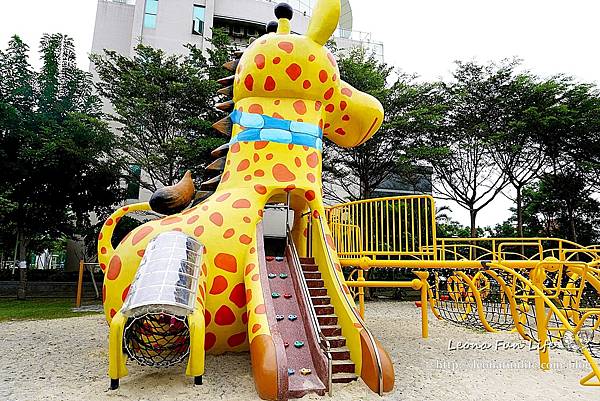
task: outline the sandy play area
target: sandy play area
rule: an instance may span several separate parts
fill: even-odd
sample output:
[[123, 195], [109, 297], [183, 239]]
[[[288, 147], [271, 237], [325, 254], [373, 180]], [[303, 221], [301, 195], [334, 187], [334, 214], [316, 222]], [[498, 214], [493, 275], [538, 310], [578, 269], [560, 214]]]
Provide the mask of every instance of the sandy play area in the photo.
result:
[[[590, 370], [580, 355], [558, 350], [551, 351], [551, 360], [557, 367], [547, 373], [537, 369], [537, 353], [527, 349], [513, 349], [523, 346], [517, 336], [510, 334], [489, 334], [467, 330], [430, 317], [430, 339], [420, 339], [419, 311], [413, 303], [374, 302], [367, 304], [367, 320], [373, 332], [388, 350], [395, 364], [396, 389], [383, 400], [600, 400], [600, 388], [581, 387], [577, 381]], [[252, 379], [248, 353], [208, 356], [204, 385], [195, 387], [190, 379], [185, 377], [183, 364], [163, 371], [130, 364], [130, 376], [122, 379], [119, 391], [108, 391], [107, 362], [107, 326], [102, 315], [57, 320], [8, 322], [0, 323], [0, 400], [183, 400], [257, 400]], [[381, 400], [359, 381], [349, 384], [334, 384], [334, 400]], [[308, 400], [317, 400], [321, 397], [304, 397]]]

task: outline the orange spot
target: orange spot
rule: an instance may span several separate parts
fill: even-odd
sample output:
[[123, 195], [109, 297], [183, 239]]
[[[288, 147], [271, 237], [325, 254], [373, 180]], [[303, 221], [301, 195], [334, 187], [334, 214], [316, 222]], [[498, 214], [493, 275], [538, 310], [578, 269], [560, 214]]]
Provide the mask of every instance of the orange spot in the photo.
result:
[[221, 180], [222, 183], [226, 182], [229, 178], [230, 176], [230, 171], [227, 171], [222, 175]]
[[246, 169], [250, 166], [250, 161], [247, 159], [243, 159], [239, 164], [237, 168], [237, 172], [242, 171]]
[[245, 275], [247, 275], [255, 268], [255, 264], [253, 263], [251, 263], [247, 265], [245, 269]]
[[257, 250], [253, 247], [251, 247], [250, 250], [250, 254], [254, 254], [256, 251]]
[[352, 95], [352, 90], [351, 90], [348, 88], [342, 88], [341, 91], [341, 93], [349, 97], [353, 96]]
[[251, 243], [252, 239], [252, 238], [244, 234], [242, 235], [241, 235], [239, 239], [241, 243], [245, 244], [247, 245]]
[[243, 283], [238, 283], [232, 290], [229, 296], [229, 300], [239, 308], [241, 308], [246, 305], [246, 296], [245, 287]]
[[312, 62], [317, 58], [315, 56], [311, 54], [312, 55], [309, 55], [308, 59], [311, 63]]
[[211, 315], [209, 311], [207, 310], [205, 310], [205, 327], [209, 325], [211, 321]]
[[214, 260], [215, 266], [226, 271], [233, 273], [237, 272], [237, 259], [233, 255], [225, 253], [220, 253], [216, 255]]
[[250, 223], [251, 221], [251, 219], [247, 216], [246, 215], [243, 219], [244, 222], [246, 223]]
[[330, 88], [325, 92], [324, 96], [325, 100], [328, 100], [332, 98], [334, 93], [334, 88]]
[[260, 184], [256, 184], [254, 187], [255, 191], [260, 194], [262, 195], [266, 194], [267, 190], [265, 186]]
[[273, 59], [273, 63], [275, 64], [279, 64], [281, 62], [281, 58], [280, 57], [276, 57]]
[[259, 209], [257, 213], [262, 219], [263, 216], [263, 210], [261, 209]]
[[303, 88], [305, 89], [309, 89], [311, 86], [311, 82], [309, 80], [305, 80], [303, 83]]
[[342, 118], [343, 121], [348, 121], [350, 120], [350, 116], [348, 115], [344, 115]]
[[121, 270], [122, 265], [120, 257], [118, 255], [114, 255], [110, 260], [107, 274], [107, 278], [110, 280], [113, 280], [117, 278]]
[[142, 240], [149, 234], [152, 232], [153, 228], [149, 226], [145, 226], [141, 228], [140, 227], [139, 231], [134, 234], [132, 239], [131, 242], [132, 245], [136, 245]]
[[105, 271], [106, 269], [106, 265], [104, 263], [100, 263], [100, 267], [102, 271]]
[[231, 144], [230, 150], [232, 153], [236, 153], [240, 151], [240, 144], [237, 142], [232, 145]]
[[122, 294], [122, 301], [124, 302], [129, 292], [131, 285], [128, 285], [124, 290]]
[[295, 160], [294, 160], [297, 167], [301, 167], [301, 159], [299, 157], [295, 157]]
[[212, 295], [217, 295], [222, 293], [226, 290], [228, 286], [228, 282], [226, 278], [221, 275], [219, 275], [214, 278], [213, 283], [211, 289], [209, 293]]
[[265, 56], [262, 54], [257, 54], [254, 59], [254, 61], [258, 69], [263, 69], [265, 66]]
[[164, 226], [164, 225], [168, 225], [180, 222], [182, 221], [182, 218], [177, 216], [172, 216], [170, 217], [169, 217], [162, 219], [160, 224]]
[[102, 303], [105, 303], [106, 297], [106, 287], [104, 284], [102, 287]]
[[253, 104], [249, 107], [249, 111], [250, 113], [263, 114], [263, 109], [261, 105], [257, 104]]
[[294, 81], [296, 81], [302, 73], [302, 70], [300, 66], [296, 63], [292, 63], [286, 70], [287, 75]]
[[272, 116], [275, 118], [281, 119], [285, 119], [282, 115], [276, 112], [274, 112]]
[[259, 161], [260, 157], [256, 152], [253, 156], [253, 159], [255, 163]]
[[298, 114], [303, 115], [307, 112], [306, 104], [301, 100], [296, 100], [298, 101], [294, 102], [293, 106], [295, 110]]
[[325, 108], [326, 111], [331, 113], [332, 112], [335, 110], [335, 106], [332, 104], [328, 104]]
[[274, 177], [276, 181], [281, 182], [286, 182], [293, 181], [297, 178], [296, 177], [284, 164], [278, 163], [273, 166], [272, 171]]
[[315, 174], [309, 173], [307, 175], [307, 179], [312, 183], [314, 183], [316, 180], [315, 176], [313, 175]]
[[261, 325], [259, 324], [254, 324], [252, 328], [252, 333], [254, 334], [260, 330], [261, 329]]
[[342, 101], [340, 103], [340, 108], [343, 112], [347, 107], [347, 103], [348, 102]]
[[244, 181], [250, 181], [252, 178], [252, 176], [250, 175], [245, 175], [244, 177]]
[[293, 43], [285, 41], [282, 41], [278, 43], [278, 47], [284, 51], [289, 54], [291, 54], [294, 48], [294, 47]]
[[289, 150], [293, 150], [294, 148], [294, 144], [288, 144], [288, 148]]
[[314, 200], [316, 196], [314, 191], [310, 190], [309, 190], [305, 192], [305, 198], [309, 201], [310, 201]]
[[254, 147], [257, 151], [258, 150], [265, 148], [268, 144], [268, 141], [258, 141], [254, 142]]
[[338, 134], [342, 136], [346, 135], [346, 134], [345, 130], [341, 128], [338, 128], [334, 131]]
[[248, 91], [252, 91], [253, 89], [254, 80], [251, 74], [248, 74], [245, 79], [244, 82], [244, 84], [246, 88]]
[[106, 247], [102, 247], [101, 250], [101, 254], [105, 254], [107, 253], [107, 249]]
[[251, 202], [246, 199], [238, 199], [240, 200], [236, 200], [233, 204], [232, 207], [237, 209], [244, 208], [250, 208], [251, 206]]
[[215, 212], [211, 214], [209, 218], [212, 223], [218, 226], [221, 226], [223, 223], [223, 218], [222, 214], [218, 212]]
[[316, 210], [314, 210], [313, 213], [313, 217], [315, 218], [319, 218], [320, 216], [319, 212]]
[[265, 175], [264, 171], [259, 169], [254, 172], [254, 175], [258, 177], [263, 177]]
[[251, 289], [246, 289], [246, 303], [249, 303], [252, 298], [252, 293]]
[[241, 319], [243, 324], [247, 324], [248, 322], [248, 313], [247, 311], [243, 313]]
[[260, 305], [256, 306], [255, 311], [256, 314], [264, 314], [266, 312], [266, 308], [264, 304], [258, 304]]
[[110, 317], [112, 318], [116, 315], [116, 311], [115, 309], [111, 309], [110, 312]]
[[321, 70], [319, 74], [319, 79], [321, 83], [325, 83], [327, 81], [328, 77], [328, 75], [326, 71], [325, 70]]
[[146, 250], [142, 249], [137, 251], [137, 254], [139, 257], [143, 257], [145, 252], [145, 251]]
[[215, 345], [216, 341], [216, 336], [214, 333], [208, 332], [207, 332], [205, 336], [205, 343], [204, 345], [205, 351], [210, 349]]
[[103, 236], [103, 234], [101, 231], [98, 236], [98, 239], [99, 241], [102, 240]]
[[332, 250], [336, 250], [336, 247], [333, 239], [330, 234], [326, 234], [326, 241], [328, 245]]
[[201, 225], [197, 227], [196, 227], [194, 231], [194, 235], [197, 237], [201, 236], [204, 231], [204, 227]]
[[235, 347], [240, 345], [244, 343], [246, 339], [246, 333], [245, 331], [232, 335], [227, 341], [229, 346], [231, 347]]
[[235, 234], [235, 230], [233, 228], [229, 228], [224, 232], [223, 237], [226, 239], [230, 238]]
[[266, 80], [265, 78], [264, 89], [267, 91], [274, 91], [276, 87], [276, 83], [272, 76], [267, 76]]
[[216, 198], [217, 203], [218, 202], [222, 202], [229, 198], [231, 195], [231, 193], [225, 193]]
[[274, 103], [276, 105], [280, 105], [281, 101], [278, 99], [279, 100], [275, 100]]
[[274, 154], [270, 153], [266, 155], [266, 159], [269, 160], [273, 159], [273, 155]]
[[318, 101], [316, 101], [315, 104], [315, 111], [319, 111], [320, 110], [322, 106], [322, 102]]
[[332, 54], [331, 53], [327, 53], [327, 57], [330, 62], [332, 65], [332, 66], [336, 67], [337, 64]]
[[217, 310], [217, 311], [214, 319], [216, 324], [221, 326], [230, 325], [235, 321], [235, 316], [233, 312], [228, 306], [224, 305]]
[[296, 186], [292, 184], [293, 185], [288, 185], [284, 190], [285, 192], [289, 192], [295, 189], [296, 187]]
[[318, 164], [319, 160], [318, 161], [318, 156], [316, 152], [313, 152], [307, 156], [307, 163], [311, 168], [315, 168]]
[[188, 224], [192, 224], [196, 222], [199, 218], [199, 216], [197, 215], [190, 217], [187, 221], [186, 223]]
[[201, 209], [204, 211], [207, 211], [208, 210], [208, 206], [207, 205], [203, 205]]
[[105, 225], [109, 226], [113, 224], [113, 222], [112, 218], [110, 218], [106, 221]]

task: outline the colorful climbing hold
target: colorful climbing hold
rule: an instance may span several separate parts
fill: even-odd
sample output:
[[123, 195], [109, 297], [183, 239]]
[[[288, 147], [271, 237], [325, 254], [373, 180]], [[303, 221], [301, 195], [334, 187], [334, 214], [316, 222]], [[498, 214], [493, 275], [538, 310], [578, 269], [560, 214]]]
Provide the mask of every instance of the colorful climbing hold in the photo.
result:
[[276, 277], [277, 275], [273, 273], [269, 273], [268, 276], [269, 279], [272, 279]]
[[288, 342], [284, 342], [284, 346], [286, 349], [289, 345], [289, 343]]
[[275, 299], [280, 297], [280, 294], [277, 292], [272, 292], [271, 296]]
[[307, 376], [305, 375], [310, 375], [312, 373], [311, 369], [306, 368], [302, 368], [300, 371], [301, 374]]
[[294, 345], [296, 348], [300, 348], [304, 346], [304, 342], [302, 341], [296, 341], [295, 340]]
[[287, 293], [286, 292], [283, 296], [285, 297], [283, 298], [290, 299], [292, 298], [292, 295]]
[[297, 319], [297, 315], [291, 314], [289, 316], [288, 314], [288, 319], [291, 321], [295, 321]]
[[283, 256], [279, 256], [275, 257], [275, 260], [280, 262], [284, 260]]
[[288, 368], [288, 375], [290, 376], [295, 374], [295, 370], [291, 368]]
[[289, 276], [285, 273], [282, 273], [278, 276], [282, 279], [285, 279]]
[[282, 315], [276, 315], [276, 320], [279, 321], [283, 320], [285, 317]]

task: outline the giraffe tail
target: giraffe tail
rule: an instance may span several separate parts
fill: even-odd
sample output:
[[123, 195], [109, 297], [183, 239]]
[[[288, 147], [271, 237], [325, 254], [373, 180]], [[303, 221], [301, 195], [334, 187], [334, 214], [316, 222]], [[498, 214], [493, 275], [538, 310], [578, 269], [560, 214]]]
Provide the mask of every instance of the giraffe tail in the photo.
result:
[[143, 203], [138, 203], [125, 206], [118, 209], [114, 212], [111, 215], [105, 222], [100, 231], [98, 238], [98, 261], [103, 272], [106, 272], [106, 268], [111, 258], [115, 251], [112, 245], [112, 239], [116, 225], [121, 218], [131, 212], [152, 210], [148, 202]]

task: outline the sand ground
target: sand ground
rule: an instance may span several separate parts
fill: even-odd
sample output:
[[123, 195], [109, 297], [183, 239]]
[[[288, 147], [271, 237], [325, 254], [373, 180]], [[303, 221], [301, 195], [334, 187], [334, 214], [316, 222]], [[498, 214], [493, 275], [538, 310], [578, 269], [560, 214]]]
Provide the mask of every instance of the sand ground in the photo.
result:
[[[396, 385], [395, 391], [381, 398], [373, 393], [361, 382], [334, 385], [334, 400], [583, 400], [600, 400], [600, 388], [582, 387], [577, 381], [591, 370], [581, 355], [559, 350], [551, 350], [551, 360], [557, 367], [547, 372], [537, 368], [537, 353], [527, 349], [504, 349], [524, 346], [516, 334], [492, 334], [464, 329], [443, 321], [438, 321], [430, 315], [430, 339], [420, 339], [419, 309], [412, 303], [373, 302], [367, 304], [366, 320], [373, 333], [389, 352], [395, 365]], [[253, 384], [248, 354], [230, 354], [208, 357], [204, 385], [195, 387], [189, 378], [185, 378], [183, 365], [161, 370], [129, 364], [130, 376], [121, 380], [121, 388], [116, 391], [108, 391], [107, 364], [107, 326], [102, 315], [43, 321], [17, 321], [0, 323], [0, 401], [32, 400], [172, 400], [258, 400]], [[458, 342], [471, 347], [491, 349], [460, 349]], [[316, 400], [321, 398], [308, 396], [305, 400]]]

